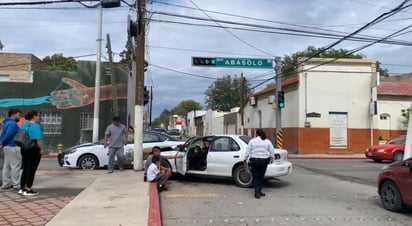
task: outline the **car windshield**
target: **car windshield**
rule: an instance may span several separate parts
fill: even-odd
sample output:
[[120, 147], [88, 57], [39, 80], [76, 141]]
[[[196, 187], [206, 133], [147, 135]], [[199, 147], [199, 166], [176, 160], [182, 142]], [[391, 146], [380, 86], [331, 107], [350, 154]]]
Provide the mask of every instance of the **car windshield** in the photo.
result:
[[401, 137], [397, 137], [393, 139], [388, 141], [387, 144], [405, 144], [406, 136], [399, 136]]
[[167, 134], [172, 135], [180, 135], [180, 131], [178, 130], [169, 130], [167, 133]]

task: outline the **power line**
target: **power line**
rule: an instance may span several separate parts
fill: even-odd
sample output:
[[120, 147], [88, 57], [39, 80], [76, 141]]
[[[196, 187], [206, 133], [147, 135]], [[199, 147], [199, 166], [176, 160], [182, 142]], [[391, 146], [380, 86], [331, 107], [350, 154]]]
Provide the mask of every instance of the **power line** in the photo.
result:
[[260, 49], [244, 40], [227, 29], [219, 24], [219, 23], [210, 16], [196, 4], [191, 0], [189, 0], [192, 4], [196, 6], [199, 10], [209, 18], [215, 23], [218, 25], [228, 33], [238, 40], [250, 47], [260, 52], [268, 55], [269, 56], [273, 56], [273, 54], [267, 53], [267, 52]]
[[[0, 65], [0, 69], [2, 67], [6, 67], [23, 66], [28, 65], [32, 64], [31, 65], [39, 64], [43, 64], [46, 62], [41, 61], [40, 62], [28, 63], [11, 64], [7, 65]], [[93, 56], [97, 55], [95, 54], [84, 54], [86, 55], [82, 55], [70, 57], [64, 57], [67, 58], [74, 58], [74, 59], [86, 57]]]
[[151, 66], [165, 70], [170, 71], [177, 73], [188, 75], [195, 77], [197, 77], [207, 79], [216, 80], [216, 78], [209, 77], [201, 75], [194, 74], [192, 73], [184, 72], [168, 68], [152, 64], [149, 65]]

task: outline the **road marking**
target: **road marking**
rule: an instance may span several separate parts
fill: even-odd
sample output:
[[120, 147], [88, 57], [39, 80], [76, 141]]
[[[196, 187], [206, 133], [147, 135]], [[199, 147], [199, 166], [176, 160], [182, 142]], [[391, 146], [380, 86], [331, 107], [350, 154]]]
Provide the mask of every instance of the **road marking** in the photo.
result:
[[198, 193], [200, 194], [168, 194], [167, 193], [166, 198], [216, 198], [220, 196], [217, 194], [202, 194]]

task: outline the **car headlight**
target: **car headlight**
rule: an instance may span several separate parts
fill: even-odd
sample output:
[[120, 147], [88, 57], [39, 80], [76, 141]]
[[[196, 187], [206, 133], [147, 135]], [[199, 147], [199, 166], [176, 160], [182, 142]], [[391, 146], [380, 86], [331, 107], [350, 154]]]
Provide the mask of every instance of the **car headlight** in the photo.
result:
[[78, 150], [75, 148], [67, 151], [69, 152], [67, 153], [71, 154], [76, 152]]

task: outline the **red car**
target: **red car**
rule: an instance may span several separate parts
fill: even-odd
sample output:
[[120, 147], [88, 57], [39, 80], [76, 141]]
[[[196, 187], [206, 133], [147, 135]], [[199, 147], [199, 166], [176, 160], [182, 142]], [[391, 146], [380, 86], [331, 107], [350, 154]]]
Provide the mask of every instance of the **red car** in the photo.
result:
[[375, 161], [376, 162], [380, 162], [384, 160], [389, 160], [393, 162], [400, 161], [403, 159], [405, 144], [406, 139], [406, 135], [403, 135], [388, 141], [386, 144], [376, 145], [373, 146], [369, 148], [365, 151], [365, 156]]
[[378, 193], [380, 196], [383, 207], [391, 211], [401, 211], [407, 206], [412, 205], [412, 158], [391, 164], [384, 167], [380, 172], [378, 178]]

